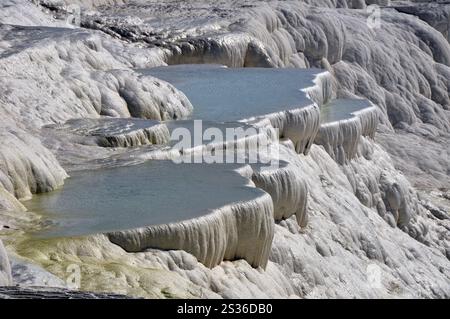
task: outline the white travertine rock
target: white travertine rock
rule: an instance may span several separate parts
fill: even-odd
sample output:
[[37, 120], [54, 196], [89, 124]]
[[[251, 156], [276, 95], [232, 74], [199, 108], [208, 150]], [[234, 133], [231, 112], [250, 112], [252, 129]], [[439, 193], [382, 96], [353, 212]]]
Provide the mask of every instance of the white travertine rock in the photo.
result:
[[2, 124], [0, 131], [2, 138], [0, 167], [0, 184], [18, 198], [29, 198], [32, 193], [50, 191], [61, 185], [66, 175], [54, 157], [41, 143], [36, 137], [42, 125], [60, 123], [70, 118], [89, 117], [97, 117], [101, 114], [117, 116], [132, 116], [160, 119], [182, 118], [190, 113], [192, 107], [184, 95], [169, 84], [154, 78], [137, 74], [130, 70], [103, 71], [118, 68], [128, 68], [132, 66], [154, 66], [163, 63], [158, 54], [150, 53], [145, 56], [138, 49], [127, 51], [122, 44], [102, 35], [77, 29], [69, 29], [46, 27], [25, 27], [2, 25], [0, 29], [0, 42], [8, 45], [0, 47], [0, 82], [3, 90], [0, 96]]
[[5, 189], [1, 187], [0, 188], [0, 212], [2, 211], [17, 212], [25, 211], [26, 210], [22, 203], [14, 197], [14, 195], [10, 193]]
[[65, 281], [52, 274], [41, 267], [15, 257], [10, 257], [12, 280], [15, 285], [23, 286], [40, 287], [50, 287], [67, 288], [67, 285]]
[[[352, 183], [343, 170], [321, 147], [313, 145], [309, 156], [297, 155], [292, 146], [281, 148], [282, 157], [298, 164], [309, 187], [309, 222], [305, 229], [300, 230], [296, 222], [290, 219], [282, 221], [275, 225], [274, 239], [270, 251], [270, 258], [264, 271], [250, 267], [245, 260], [225, 261], [211, 269], [199, 263], [194, 256], [183, 251], [150, 249], [144, 252], [130, 253], [113, 244], [104, 235], [65, 239], [57, 241], [39, 241], [31, 245], [25, 242], [19, 251], [44, 265], [60, 276], [65, 276], [67, 264], [80, 264], [83, 278], [82, 289], [94, 291], [112, 291], [147, 297], [184, 297], [188, 295], [192, 298], [285, 298], [289, 297], [318, 298], [368, 297], [378, 298], [415, 297], [430, 298], [450, 295], [448, 260], [441, 250], [429, 243], [441, 238], [440, 246], [449, 247], [445, 224], [432, 226], [436, 222], [429, 216], [420, 214], [415, 217], [419, 223], [415, 230], [429, 244], [424, 245], [398, 228], [390, 227], [376, 211], [362, 204], [354, 194]], [[367, 138], [366, 149], [371, 148], [373, 161], [361, 156], [351, 162], [356, 175], [367, 176], [366, 170], [385, 170], [389, 159], [387, 153]], [[370, 281], [371, 271], [380, 272], [381, 282]], [[395, 170], [390, 163], [387, 170]]]
[[[8, 43], [8, 47], [1, 51], [0, 69], [3, 75], [1, 84], [7, 94], [3, 94], [0, 99], [5, 106], [9, 118], [34, 127], [47, 124], [62, 122], [71, 118], [82, 117], [95, 117], [101, 114], [116, 116], [130, 116], [159, 119], [180, 118], [189, 114], [192, 107], [183, 94], [178, 92], [170, 85], [157, 79], [135, 73], [128, 69], [134, 67], [148, 67], [163, 64], [161, 57], [157, 51], [144, 52], [138, 49], [127, 51], [122, 43], [98, 34], [78, 29], [68, 29], [44, 27], [37, 28], [2, 25], [0, 32], [1, 41]], [[34, 101], [35, 108], [29, 110], [28, 101]], [[30, 44], [24, 48], [20, 45], [24, 42]], [[7, 78], [15, 78], [8, 82]]]
[[[251, 181], [236, 171], [243, 165], [229, 164], [176, 164], [169, 161], [151, 161], [146, 164], [128, 167], [100, 170], [96, 172], [73, 173], [72, 177], [60, 192], [43, 196], [36, 196], [26, 204], [31, 211], [52, 214], [53, 226], [39, 232], [38, 238], [53, 238], [83, 236], [99, 233], [106, 233], [112, 242], [131, 252], [140, 252], [150, 248], [184, 250], [195, 256], [200, 262], [209, 267], [213, 267], [225, 260], [245, 259], [251, 266], [265, 268], [273, 237], [274, 207], [271, 196], [260, 189], [255, 188]], [[297, 201], [291, 195], [286, 201]], [[215, 196], [220, 192], [221, 196]]]
[[[92, 75], [94, 81], [100, 83], [98, 85], [101, 97], [101, 109], [100, 114], [111, 116], [144, 118], [148, 119], [161, 120], [182, 119], [190, 115], [192, 111], [192, 105], [183, 93], [177, 90], [170, 84], [150, 76], [146, 76], [132, 71], [126, 71], [117, 70], [106, 72], [97, 72]], [[120, 104], [125, 104], [126, 108], [124, 111]]]
[[27, 26], [50, 26], [71, 27], [71, 25], [61, 21], [55, 19], [49, 15], [44, 12], [40, 7], [36, 6], [37, 1], [9, 0], [4, 0], [0, 5], [0, 22], [4, 24], [13, 24]]
[[266, 267], [273, 236], [273, 204], [269, 195], [263, 194], [258, 198], [247, 202], [235, 203], [213, 211], [207, 215], [190, 220], [177, 223], [155, 226], [151, 226], [125, 231], [112, 232], [107, 234], [109, 240], [130, 252], [138, 252], [150, 248], [156, 248], [165, 250], [178, 249], [188, 252], [195, 256], [200, 262], [208, 267], [213, 267], [225, 260], [245, 259], [253, 267]]
[[314, 103], [308, 106], [297, 109], [269, 114], [259, 118], [246, 119], [247, 123], [260, 127], [264, 127], [269, 126], [277, 129], [280, 138], [289, 138], [294, 144], [297, 152], [307, 154], [312, 144], [320, 126], [320, 107]]
[[424, 1], [426, 3], [419, 3], [423, 1], [419, 1], [418, 0], [419, 4], [412, 4], [407, 2], [398, 4], [394, 2], [393, 6], [397, 11], [415, 16], [423, 20], [429, 24], [434, 28], [442, 33], [447, 39], [450, 43], [450, 3], [443, 1], [440, 3], [435, 3], [436, 1]]
[[289, 163], [280, 163], [280, 167], [273, 168], [253, 165], [253, 169], [252, 180], [256, 186], [264, 190], [271, 195], [274, 207], [274, 217], [276, 221], [284, 220], [295, 214], [298, 226], [305, 227], [307, 224], [307, 206], [308, 188], [306, 183], [302, 176], [302, 172], [295, 164]]
[[71, 132], [83, 136], [93, 137], [98, 145], [104, 147], [131, 147], [150, 144], [165, 144], [169, 142], [170, 138], [170, 134], [166, 125], [157, 121], [138, 119], [104, 118], [98, 119], [73, 119], [68, 121], [62, 125], [48, 127]]
[[418, 214], [417, 199], [415, 192], [405, 177], [396, 170], [389, 158], [382, 153], [379, 146], [375, 144], [371, 139], [364, 138], [360, 138], [358, 149], [358, 157], [353, 160], [346, 163], [342, 168], [348, 179], [357, 198], [366, 206], [374, 209], [392, 226], [404, 227], [408, 225], [411, 219]]

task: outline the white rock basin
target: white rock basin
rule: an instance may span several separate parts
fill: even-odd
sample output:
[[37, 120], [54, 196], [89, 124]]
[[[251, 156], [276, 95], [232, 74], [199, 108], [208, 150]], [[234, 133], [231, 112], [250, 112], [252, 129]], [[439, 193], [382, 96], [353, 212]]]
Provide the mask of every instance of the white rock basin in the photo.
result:
[[365, 109], [373, 107], [373, 104], [369, 101], [365, 99], [336, 99], [325, 105], [321, 107], [321, 124], [345, 120], [355, 116], [355, 114]]

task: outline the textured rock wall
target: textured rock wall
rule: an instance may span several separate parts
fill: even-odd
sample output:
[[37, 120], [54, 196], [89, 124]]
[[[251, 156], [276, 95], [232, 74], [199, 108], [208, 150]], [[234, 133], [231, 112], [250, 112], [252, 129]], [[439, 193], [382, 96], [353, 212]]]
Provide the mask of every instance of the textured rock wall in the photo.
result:
[[76, 119], [70, 120], [61, 125], [55, 125], [47, 126], [47, 128], [61, 132], [69, 132], [81, 137], [86, 137], [86, 143], [91, 140], [101, 147], [131, 147], [152, 144], [165, 144], [169, 142], [170, 138], [170, 132], [166, 125], [158, 121], [149, 121], [138, 119], [128, 119], [120, 120], [116, 118], [103, 118], [101, 119]]
[[294, 144], [297, 152], [307, 154], [315, 138], [320, 126], [320, 106], [328, 102], [333, 98], [335, 93], [333, 83], [333, 76], [328, 72], [324, 72], [317, 75], [312, 86], [303, 90], [312, 101], [311, 105], [296, 109], [294, 108], [290, 110], [267, 115], [259, 118], [245, 120], [253, 125], [262, 126], [267, 125], [267, 120], [272, 127], [277, 129], [280, 138], [289, 138]]
[[[380, 187], [377, 175], [383, 172], [394, 179], [403, 177], [392, 175], [396, 172], [387, 153], [370, 139], [362, 138], [361, 156], [351, 161], [349, 166], [356, 179], [346, 172], [346, 166], [340, 166], [319, 146], [313, 145], [308, 156], [298, 155], [291, 144], [281, 148], [281, 156], [301, 169], [309, 190], [308, 199], [309, 221], [306, 228], [300, 229], [292, 217], [275, 224], [273, 242], [265, 271], [254, 269], [244, 260], [226, 261], [211, 269], [200, 264], [194, 256], [183, 251], [149, 249], [143, 252], [128, 253], [103, 236], [32, 243], [25, 243], [18, 248], [21, 253], [43, 264], [54, 273], [65, 276], [67, 264], [82, 264], [82, 288], [91, 291], [112, 291], [136, 296], [157, 297], [175, 296], [197, 298], [278, 298], [297, 297], [308, 298], [331, 297], [339, 298], [366, 297], [404, 298], [419, 297], [425, 298], [448, 297], [450, 293], [448, 282], [450, 271], [444, 249], [449, 246], [446, 224], [419, 210], [410, 223], [422, 242], [418, 241], [397, 227], [390, 227], [385, 218], [362, 202], [358, 197], [378, 197], [383, 206], [382, 194], [371, 187]], [[367, 280], [370, 268], [380, 272], [381, 282], [375, 287]], [[438, 242], [439, 248], [432, 242]]]
[[[374, 208], [390, 225], [403, 227], [407, 225], [413, 217], [418, 214], [417, 199], [417, 194], [403, 175], [396, 170], [389, 158], [380, 155], [380, 146], [374, 145], [372, 139], [360, 138], [358, 149], [358, 158], [347, 163], [342, 169], [349, 181], [356, 196], [365, 206]], [[375, 167], [371, 167], [371, 162]]]

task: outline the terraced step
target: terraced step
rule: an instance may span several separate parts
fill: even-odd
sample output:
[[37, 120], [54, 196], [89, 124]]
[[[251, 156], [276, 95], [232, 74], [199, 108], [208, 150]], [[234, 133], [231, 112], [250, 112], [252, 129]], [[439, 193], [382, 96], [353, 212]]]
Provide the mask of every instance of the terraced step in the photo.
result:
[[13, 286], [9, 287], [0, 287], [0, 299], [130, 299], [130, 297], [124, 295], [107, 293], [97, 293], [64, 289], [60, 288], [38, 287], [26, 287]]
[[194, 109], [192, 117], [198, 119], [217, 121], [237, 121], [310, 106], [312, 102], [304, 90], [315, 86], [314, 81], [318, 75], [327, 72], [319, 69], [283, 69], [261, 68], [229, 68], [219, 65], [197, 64], [188, 65], [176, 65], [140, 70], [144, 74], [153, 76], [169, 82], [186, 95], [193, 105]]
[[[292, 140], [298, 153], [307, 153], [318, 130], [320, 113], [319, 106], [330, 99], [332, 94], [330, 73], [319, 69], [288, 69], [242, 68], [231, 69], [218, 65], [177, 65], [139, 70], [142, 74], [154, 76], [169, 82], [185, 94], [194, 106], [192, 118], [206, 121], [204, 126], [224, 132], [229, 128], [235, 129], [240, 125], [245, 131], [244, 123], [257, 127], [270, 127], [278, 130], [278, 136]], [[61, 127], [75, 133], [95, 137], [96, 143], [102, 146], [120, 146], [124, 147], [168, 142], [168, 129], [176, 129], [183, 125], [192, 132], [193, 124], [187, 121], [167, 123], [167, 127], [156, 121], [133, 119], [114, 120], [109, 118], [100, 120], [71, 120]], [[196, 142], [193, 147], [201, 146]]]
[[321, 125], [350, 119], [356, 116], [361, 112], [368, 109], [369, 109], [375, 106], [369, 101], [365, 99], [335, 99], [326, 104], [321, 107]]
[[[273, 236], [274, 222], [295, 215], [299, 226], [305, 226], [307, 219], [306, 208], [308, 189], [297, 164], [279, 161], [273, 166], [261, 160], [270, 158], [275, 154], [262, 154], [259, 146], [262, 138], [272, 147], [278, 144], [278, 135], [272, 131], [277, 128], [281, 131], [281, 138], [290, 138], [297, 152], [307, 152], [313, 141], [321, 145], [341, 164], [354, 155], [360, 135], [373, 135], [377, 121], [376, 108], [366, 100], [335, 100], [318, 107], [329, 98], [328, 74], [320, 70], [276, 69], [230, 69], [213, 65], [181, 65], [140, 71], [166, 80], [185, 93], [194, 105], [193, 117], [202, 120], [158, 121], [129, 118], [74, 119], [56, 128], [90, 139], [102, 147], [131, 147], [153, 144], [165, 145], [166, 152], [174, 151], [179, 164], [166, 160], [154, 160], [141, 165], [99, 170], [92, 174], [88, 172], [76, 172], [61, 191], [36, 196], [26, 205], [30, 210], [39, 212], [55, 223], [38, 233], [37, 238], [84, 236], [105, 233], [112, 242], [131, 252], [144, 251], [149, 248], [186, 250], [209, 268], [223, 261], [244, 258], [254, 267], [266, 266]], [[228, 163], [226, 152], [219, 160], [219, 164], [206, 164], [204, 153], [215, 154], [220, 150], [230, 151], [234, 155], [239, 149], [256, 150], [258, 157], [252, 163], [248, 152]], [[228, 132], [244, 131], [242, 137]], [[242, 164], [235, 164], [238, 159], [243, 160]], [[299, 158], [291, 148], [294, 158]]]
[[111, 241], [130, 251], [142, 251], [148, 248], [173, 249], [182, 249], [191, 253], [207, 266], [213, 266], [225, 259], [245, 258], [253, 266], [266, 266], [273, 233], [273, 204], [270, 196], [259, 188], [252, 187], [249, 179], [242, 176], [236, 171], [241, 167], [237, 165], [203, 164], [176, 164], [170, 161], [152, 161], [143, 165], [101, 170], [94, 172], [81, 172], [74, 174], [60, 191], [35, 196], [32, 200], [26, 203], [28, 209], [38, 212], [57, 223], [35, 235], [40, 238], [79, 236], [101, 233], [107, 233]]

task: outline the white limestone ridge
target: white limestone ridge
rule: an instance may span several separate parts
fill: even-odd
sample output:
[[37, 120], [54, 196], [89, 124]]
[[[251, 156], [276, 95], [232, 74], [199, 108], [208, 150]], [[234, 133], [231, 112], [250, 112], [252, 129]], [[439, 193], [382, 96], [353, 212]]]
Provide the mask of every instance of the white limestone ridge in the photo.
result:
[[[81, 264], [82, 290], [105, 291], [145, 297], [305, 297], [409, 297], [448, 298], [450, 294], [450, 255], [448, 186], [450, 46], [442, 32], [410, 14], [383, 7], [381, 29], [369, 29], [365, 1], [255, 1], [219, 2], [206, 0], [197, 2], [126, 0], [77, 0], [89, 9], [81, 14], [81, 28], [63, 22], [70, 1], [44, 0], [41, 7], [25, 0], [9, 0], [0, 4], [0, 119], [0, 227], [0, 235], [8, 252], [35, 262], [60, 278], [67, 278], [67, 265]], [[252, 125], [266, 128], [263, 135], [280, 128], [280, 140], [270, 139], [271, 147], [279, 147], [280, 168], [264, 169], [252, 164], [238, 168], [236, 174], [256, 196], [242, 201], [232, 200], [203, 216], [169, 222], [85, 233], [76, 238], [34, 238], [8, 227], [13, 223], [20, 229], [24, 208], [17, 199], [29, 199], [34, 193], [49, 192], [61, 186], [68, 175], [83, 171], [95, 176], [95, 170], [146, 163], [150, 164], [183, 156], [166, 138], [176, 125], [188, 126], [194, 108], [186, 95], [171, 84], [139, 70], [180, 63], [211, 63], [237, 67], [318, 67], [325, 70], [305, 92], [312, 102], [305, 107], [242, 119], [237, 125]], [[326, 123], [320, 113], [337, 99], [366, 98], [372, 106]], [[0, 285], [14, 284], [8, 259], [0, 242]], [[411, 180], [418, 186], [432, 186], [436, 193], [428, 193], [434, 204], [424, 201], [424, 190], [411, 187]], [[368, 281], [368, 271], [375, 267], [381, 276], [375, 287]], [[232, 145], [202, 144], [200, 152]], [[41, 233], [48, 229], [45, 218], [35, 225]], [[237, 142], [239, 147], [254, 143], [254, 136]], [[224, 179], [218, 174], [214, 185], [219, 188]], [[60, 193], [70, 188], [70, 178]], [[188, 174], [183, 179], [196, 178]]]

